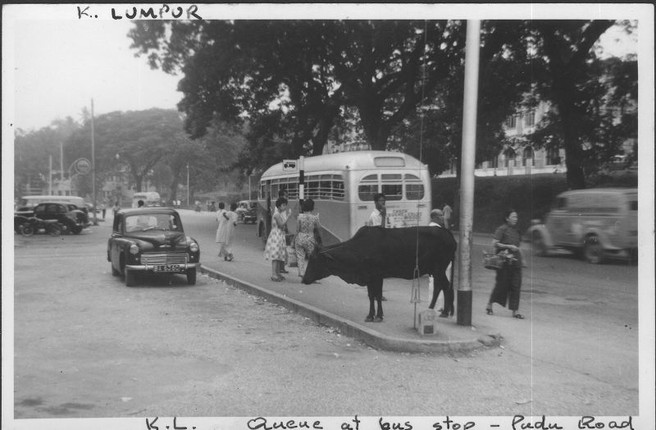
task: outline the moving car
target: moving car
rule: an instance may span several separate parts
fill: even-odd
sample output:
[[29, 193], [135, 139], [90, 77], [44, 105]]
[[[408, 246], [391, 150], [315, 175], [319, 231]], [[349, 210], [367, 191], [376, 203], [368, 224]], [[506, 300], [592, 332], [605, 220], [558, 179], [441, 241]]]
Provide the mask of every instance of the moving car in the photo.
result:
[[198, 243], [195, 239], [186, 235], [178, 212], [172, 208], [162, 207], [145, 207], [141, 208], [120, 210], [115, 216], [111, 235], [108, 241], [107, 252], [107, 258], [111, 265], [112, 276], [124, 275], [126, 286], [135, 286], [137, 273], [155, 273], [186, 274], [188, 285], [196, 284], [197, 271], [200, 265], [200, 251]]
[[608, 256], [621, 256], [634, 259], [637, 254], [638, 228], [637, 222], [638, 194], [636, 188], [599, 188], [567, 191], [557, 196], [551, 210], [547, 215], [543, 223], [536, 220], [526, 233], [536, 255], [545, 255], [550, 249], [562, 248], [578, 253], [589, 263], [599, 264]]
[[30, 217], [35, 217], [44, 220], [56, 220], [62, 227], [64, 232], [76, 234], [80, 234], [83, 229], [90, 226], [88, 214], [82, 210], [75, 204], [57, 201], [47, 201], [39, 203], [31, 209], [23, 208], [23, 210], [15, 212], [15, 221], [14, 225], [16, 233], [20, 231], [20, 227], [27, 222]]

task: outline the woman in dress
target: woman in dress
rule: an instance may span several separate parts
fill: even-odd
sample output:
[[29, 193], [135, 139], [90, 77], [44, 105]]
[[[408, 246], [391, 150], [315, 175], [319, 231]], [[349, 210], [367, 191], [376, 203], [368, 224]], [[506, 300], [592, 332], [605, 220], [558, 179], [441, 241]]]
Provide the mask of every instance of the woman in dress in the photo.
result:
[[520, 243], [521, 237], [519, 232], [516, 228], [518, 220], [517, 212], [513, 209], [508, 209], [504, 215], [505, 223], [498, 227], [494, 235], [493, 244], [496, 253], [507, 253], [509, 257], [502, 267], [496, 271], [496, 281], [495, 286], [491, 294], [486, 310], [488, 316], [493, 314], [492, 304], [495, 302], [505, 307], [507, 302], [509, 308], [512, 312], [513, 318], [524, 319], [524, 316], [518, 312], [522, 279], [522, 255], [520, 249]]
[[264, 255], [266, 259], [272, 261], [272, 281], [279, 282], [285, 279], [280, 273], [287, 258], [286, 247], [286, 243], [284, 229], [286, 223], [286, 219], [283, 215], [287, 207], [287, 199], [281, 197], [276, 200], [275, 206], [277, 210], [273, 216], [272, 228], [266, 243]]
[[234, 240], [235, 230], [238, 220], [238, 216], [236, 212], [237, 203], [231, 203], [230, 210], [225, 212], [223, 215], [224, 218], [227, 218], [224, 241], [222, 243], [222, 247], [221, 251], [219, 255], [224, 255], [224, 261], [233, 261], [234, 257], [232, 250], [232, 244]]
[[228, 256], [229, 254], [226, 248], [229, 236], [228, 235], [228, 227], [230, 222], [230, 218], [228, 215], [228, 211], [225, 210], [225, 204], [222, 202], [220, 202], [218, 211], [216, 212], [216, 216], [218, 224], [215, 240], [219, 247], [219, 251], [218, 256], [223, 257], [225, 261], [228, 261]]
[[297, 233], [295, 239], [295, 245], [299, 276], [303, 278], [307, 265], [307, 260], [317, 246], [321, 246], [319, 215], [311, 213], [314, 209], [314, 201], [311, 199], [305, 199], [302, 204], [302, 213], [297, 216]]

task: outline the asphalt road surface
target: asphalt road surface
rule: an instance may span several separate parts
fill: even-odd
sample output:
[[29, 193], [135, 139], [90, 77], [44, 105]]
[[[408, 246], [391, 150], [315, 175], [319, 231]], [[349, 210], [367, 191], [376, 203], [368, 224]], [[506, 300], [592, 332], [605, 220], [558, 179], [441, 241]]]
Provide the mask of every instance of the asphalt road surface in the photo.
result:
[[[542, 332], [531, 332], [533, 325], [495, 315], [504, 339], [503, 348], [482, 349], [466, 355], [405, 354], [375, 350], [333, 330], [203, 275], [195, 286], [187, 286], [183, 275], [144, 280], [138, 287], [127, 288], [120, 278], [112, 277], [106, 255], [109, 221], [75, 236], [52, 237], [41, 235], [30, 238], [15, 237], [14, 292], [14, 412], [16, 418], [138, 417], [151, 416], [215, 417], [234, 416], [321, 416], [386, 415], [390, 416], [601, 415], [638, 415], [638, 292], [637, 267], [620, 263], [592, 266], [568, 256], [535, 258], [525, 272], [522, 307], [534, 318], [549, 322]], [[214, 233], [216, 225], [211, 215], [182, 212], [186, 230], [201, 242], [202, 261], [215, 255]], [[483, 302], [489, 294], [491, 274], [474, 258], [473, 281]], [[260, 246], [253, 226], [239, 225], [236, 249]], [[267, 262], [253, 262], [253, 270], [264, 268], [263, 276], [269, 276]]]

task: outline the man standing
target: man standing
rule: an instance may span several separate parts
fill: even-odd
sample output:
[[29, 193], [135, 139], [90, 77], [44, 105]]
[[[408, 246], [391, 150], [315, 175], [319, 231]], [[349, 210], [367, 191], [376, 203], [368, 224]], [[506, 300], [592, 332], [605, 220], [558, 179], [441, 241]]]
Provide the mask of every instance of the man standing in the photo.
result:
[[369, 220], [368, 225], [375, 226], [380, 226], [384, 228], [386, 227], [386, 212], [385, 203], [386, 205], [385, 194], [379, 193], [374, 195], [373, 199], [374, 199], [375, 208], [371, 214]]
[[[429, 276], [429, 284], [433, 286], [433, 288], [437, 288], [437, 292], [432, 294], [432, 299], [428, 309], [434, 309], [440, 290], [444, 292], [444, 306], [441, 310], [440, 317], [444, 318], [448, 317], [454, 313], [453, 305], [454, 293], [451, 284], [451, 279], [446, 278], [449, 283], [438, 283], [441, 285], [435, 285], [433, 276]], [[444, 212], [439, 209], [433, 209], [430, 214], [430, 221], [429, 226], [439, 228], [446, 228], [446, 219]], [[451, 272], [451, 278], [453, 275], [451, 271], [452, 263], [447, 268], [447, 272]]]
[[[384, 228], [386, 227], [386, 210], [385, 203], [386, 205], [385, 195], [381, 193], [376, 193], [373, 197], [375, 208], [372, 212], [368, 221], [368, 225], [373, 226], [378, 226]], [[381, 297], [381, 301], [387, 301], [386, 297], [382, 294], [382, 290], [383, 278], [376, 279], [372, 280], [372, 283], [380, 284]]]

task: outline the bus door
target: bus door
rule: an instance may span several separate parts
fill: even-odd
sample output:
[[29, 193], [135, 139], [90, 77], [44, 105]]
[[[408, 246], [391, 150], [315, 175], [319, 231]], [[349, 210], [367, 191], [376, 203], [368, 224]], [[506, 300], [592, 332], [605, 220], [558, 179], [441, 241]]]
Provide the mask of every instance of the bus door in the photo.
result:
[[366, 174], [360, 178], [355, 174], [351, 186], [350, 201], [352, 205], [351, 222], [351, 237], [363, 226], [367, 225], [371, 214], [375, 207], [373, 200], [373, 196], [379, 192], [379, 187], [378, 174], [375, 173], [371, 174]]

